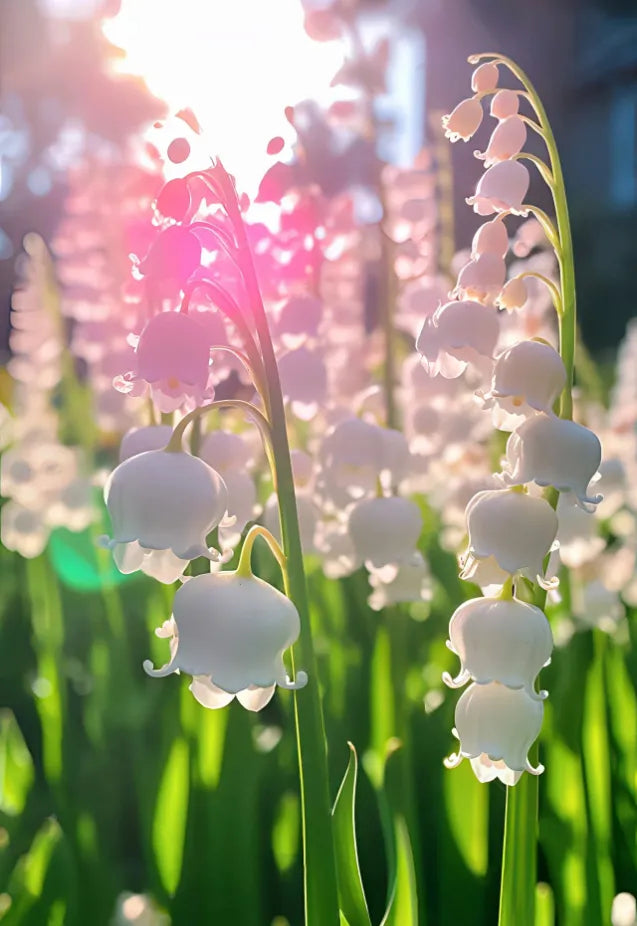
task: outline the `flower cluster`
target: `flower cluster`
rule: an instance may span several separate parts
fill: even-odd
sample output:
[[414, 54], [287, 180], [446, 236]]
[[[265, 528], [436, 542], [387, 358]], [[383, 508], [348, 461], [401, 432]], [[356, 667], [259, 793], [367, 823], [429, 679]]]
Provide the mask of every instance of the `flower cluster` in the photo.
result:
[[[469, 261], [460, 268], [451, 300], [425, 319], [416, 344], [429, 374], [455, 378], [468, 370], [488, 385], [476, 393], [498, 429], [510, 432], [500, 472], [493, 476], [493, 487], [480, 490], [466, 504], [467, 547], [461, 558], [461, 577], [480, 585], [485, 597], [464, 602], [451, 617], [448, 647], [460, 657], [460, 671], [455, 679], [445, 672], [444, 681], [453, 688], [471, 682], [458, 701], [455, 717], [459, 750], [446, 761], [451, 767], [468, 757], [479, 780], [515, 784], [525, 770], [537, 775], [543, 768], [529, 763], [528, 752], [541, 729], [545, 691], [536, 691], [537, 674], [550, 658], [554, 640], [544, 610], [524, 598], [535, 583], [546, 591], [557, 584], [545, 569], [550, 552], [556, 548], [560, 521], [555, 510], [555, 496], [540, 491], [547, 488], [560, 493], [560, 511], [569, 514], [575, 507], [593, 513], [603, 497], [590, 491], [601, 463], [601, 444], [594, 432], [570, 419], [570, 372], [556, 349], [542, 336], [513, 341], [502, 322], [510, 315], [523, 314], [529, 299], [527, 280], [539, 281], [551, 295], [556, 312], [563, 317], [569, 295], [563, 274], [565, 244], [547, 216], [524, 201], [529, 187], [529, 172], [522, 162], [528, 123], [541, 135], [546, 126], [518, 113], [521, 92], [499, 87], [499, 62], [490, 60], [475, 69], [472, 80], [473, 98], [463, 101], [443, 122], [451, 140], [471, 138], [482, 121], [482, 98], [491, 94], [491, 114], [498, 121], [484, 153], [475, 152], [487, 168], [469, 202], [480, 216], [496, 216], [481, 226], [474, 238]], [[509, 239], [505, 217], [535, 213], [550, 244], [562, 254], [559, 284], [535, 269], [506, 276]], [[555, 180], [548, 166], [538, 159], [538, 169], [556, 196]], [[535, 601], [541, 603], [546, 595], [540, 591]]]

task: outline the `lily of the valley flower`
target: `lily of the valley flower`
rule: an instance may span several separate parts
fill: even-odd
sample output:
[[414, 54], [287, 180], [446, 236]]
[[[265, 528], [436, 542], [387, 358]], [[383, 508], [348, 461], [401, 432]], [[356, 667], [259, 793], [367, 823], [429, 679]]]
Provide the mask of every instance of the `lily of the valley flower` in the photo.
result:
[[300, 631], [299, 615], [293, 603], [278, 590], [251, 574], [245, 575], [237, 571], [201, 575], [188, 579], [174, 596], [172, 621], [160, 628], [159, 635], [171, 637], [171, 659], [162, 667], [156, 670], [148, 659], [144, 664], [145, 672], [154, 677], [163, 677], [180, 670], [193, 677], [192, 691], [199, 702], [208, 707], [220, 707], [235, 695], [251, 710], [259, 709], [267, 703], [275, 685], [290, 689], [298, 689], [307, 683], [307, 674], [298, 671], [296, 681], [290, 681], [281, 656], [297, 639]]
[[524, 419], [538, 412], [549, 412], [564, 387], [566, 380], [566, 372], [563, 361], [555, 349], [543, 341], [530, 340], [517, 343], [498, 356], [495, 362], [490, 390], [481, 397], [494, 408], [494, 426], [510, 431]]
[[601, 495], [592, 496], [587, 494], [590, 481], [597, 473], [601, 460], [601, 443], [593, 431], [573, 421], [559, 418], [549, 413], [541, 413], [526, 420], [508, 439], [503, 472], [498, 477], [505, 485], [515, 485], [533, 482], [541, 486], [553, 486], [561, 492], [573, 491], [578, 503], [589, 512], [603, 499]]
[[224, 482], [216, 472], [202, 460], [186, 453], [155, 450], [138, 454], [120, 463], [110, 476], [104, 490], [105, 501], [112, 521], [113, 539], [104, 538], [107, 546], [113, 550], [116, 562], [121, 571], [130, 572], [140, 568], [144, 557], [166, 560], [166, 551], [170, 551], [172, 565], [181, 571], [159, 581], [174, 581], [190, 559], [200, 556], [213, 557], [206, 545], [206, 535], [221, 522], [227, 507], [227, 490]]
[[478, 182], [475, 195], [466, 199], [468, 205], [473, 205], [474, 211], [478, 214], [484, 216], [506, 211], [519, 215], [527, 215], [523, 205], [530, 183], [530, 177], [527, 168], [517, 160], [505, 160], [497, 163], [487, 169]]
[[520, 573], [532, 580], [545, 585], [543, 561], [553, 545], [557, 534], [558, 520], [555, 512], [545, 499], [505, 489], [501, 490], [487, 490], [477, 493], [467, 505], [466, 515], [469, 538], [468, 549], [461, 559], [462, 569], [461, 577], [482, 584], [498, 584], [498, 577], [494, 583], [493, 564], [509, 576]]
[[483, 119], [483, 110], [481, 102], [474, 98], [469, 98], [460, 102], [450, 114], [443, 116], [442, 121], [446, 137], [454, 142], [460, 139], [466, 142], [475, 134]]
[[540, 609], [517, 599], [475, 598], [460, 604], [450, 620], [448, 647], [460, 657], [461, 671], [455, 679], [445, 672], [442, 679], [451, 687], [460, 687], [471, 679], [481, 685], [496, 681], [512, 689], [524, 689], [531, 698], [543, 700], [547, 692], [535, 692], [535, 680], [540, 670], [549, 660], [553, 645], [551, 630], [547, 619]]
[[158, 409], [163, 412], [173, 412], [188, 400], [200, 405], [212, 395], [208, 388], [210, 369], [210, 338], [205, 326], [189, 315], [179, 312], [161, 312], [150, 319], [138, 339], [136, 349], [136, 369], [114, 379], [114, 385], [119, 391], [139, 396], [144, 394], [148, 385]]
[[531, 698], [524, 689], [512, 689], [498, 682], [483, 685], [475, 683], [463, 692], [456, 706], [454, 733], [460, 741], [459, 752], [450, 756], [445, 762], [448, 768], [456, 766], [466, 757], [472, 759], [473, 770], [481, 781], [490, 781], [497, 777], [508, 785], [514, 785], [525, 771], [537, 775], [543, 771], [543, 766], [534, 767], [529, 763], [528, 750], [539, 734], [543, 717], [543, 706], [542, 701]]
[[439, 373], [445, 378], [455, 378], [463, 373], [468, 363], [482, 365], [481, 358], [491, 358], [497, 342], [499, 331], [497, 312], [494, 308], [475, 301], [465, 300], [445, 304], [437, 309], [433, 316], [425, 318], [416, 343], [416, 349], [421, 354], [423, 363], [430, 375], [435, 376]]
[[363, 499], [350, 509], [348, 524], [349, 533], [358, 558], [374, 567], [378, 568], [394, 563], [404, 563], [412, 557], [422, 528], [422, 517], [418, 506], [410, 500], [396, 496]]

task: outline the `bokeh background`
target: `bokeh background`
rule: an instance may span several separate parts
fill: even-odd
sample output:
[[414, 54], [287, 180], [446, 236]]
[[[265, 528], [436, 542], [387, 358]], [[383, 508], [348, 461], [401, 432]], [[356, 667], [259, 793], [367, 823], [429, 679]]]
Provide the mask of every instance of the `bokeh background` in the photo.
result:
[[[9, 297], [14, 279], [14, 263], [24, 233], [34, 230], [49, 239], [58, 222], [65, 194], [65, 171], [84, 151], [103, 145], [120, 146], [165, 111], [165, 104], [152, 91], [177, 88], [181, 105], [190, 105], [214, 120], [213, 138], [247, 189], [265, 166], [264, 147], [268, 137], [277, 133], [285, 105], [298, 103], [308, 91], [318, 96], [327, 89], [334, 59], [317, 45], [316, 60], [309, 56], [300, 0], [244, 0], [236, 4], [200, 0], [190, 3], [107, 0], [4, 0], [0, 7], [0, 286], [2, 360], [6, 359]], [[360, 13], [371, 33], [392, 35], [394, 49], [385, 108], [390, 130], [384, 155], [388, 160], [407, 161], [423, 143], [431, 143], [438, 112], [447, 112], [467, 93], [467, 55], [480, 50], [501, 51], [518, 61], [536, 83], [554, 126], [563, 160], [573, 222], [581, 325], [585, 343], [599, 359], [609, 355], [624, 333], [626, 320], [634, 314], [634, 269], [637, 265], [637, 4], [630, 0], [359, 0]], [[367, 161], [359, 145], [335, 151], [318, 108], [306, 107], [316, 178], [330, 189], [364, 178]], [[476, 218], [463, 204], [476, 178], [471, 144], [453, 146], [455, 225], [458, 248], [469, 242]], [[109, 40], [101, 27], [103, 17], [110, 19]], [[306, 0], [307, 9], [321, 7], [321, 0]], [[125, 71], [141, 71], [147, 82]]]

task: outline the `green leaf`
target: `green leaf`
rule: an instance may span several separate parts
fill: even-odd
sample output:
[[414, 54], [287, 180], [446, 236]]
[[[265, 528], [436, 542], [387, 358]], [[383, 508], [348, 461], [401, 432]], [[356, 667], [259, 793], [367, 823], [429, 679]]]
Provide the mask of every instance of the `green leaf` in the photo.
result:
[[554, 926], [555, 920], [555, 908], [553, 894], [551, 887], [547, 883], [541, 882], [536, 885], [536, 899], [535, 926]]
[[355, 803], [357, 772], [357, 755], [353, 745], [349, 742], [350, 756], [349, 763], [337, 795], [332, 814], [340, 911], [350, 926], [371, 926], [371, 923], [359, 868], [355, 826]]
[[15, 717], [9, 709], [0, 712], [0, 811], [13, 816], [21, 813], [25, 805], [34, 777], [33, 762]]
[[183, 858], [189, 796], [189, 751], [186, 741], [182, 738], [178, 738], [173, 743], [160, 784], [154, 815], [152, 833], [152, 844], [159, 873], [163, 885], [168, 894], [172, 896], [175, 892], [180, 878]]
[[380, 926], [418, 926], [418, 903], [416, 877], [410, 838], [407, 825], [402, 815], [396, 815], [394, 822], [394, 831], [393, 836], [396, 864], [394, 881], [391, 890], [388, 908]]

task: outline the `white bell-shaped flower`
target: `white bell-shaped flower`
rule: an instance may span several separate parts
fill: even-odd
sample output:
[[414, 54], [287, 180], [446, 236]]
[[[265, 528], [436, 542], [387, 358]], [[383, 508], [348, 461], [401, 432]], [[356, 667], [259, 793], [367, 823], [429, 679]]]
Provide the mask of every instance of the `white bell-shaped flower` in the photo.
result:
[[517, 114], [519, 110], [519, 99], [518, 92], [506, 88], [500, 90], [493, 96], [490, 107], [490, 114], [494, 117], [501, 120]]
[[526, 167], [517, 160], [506, 160], [499, 162], [488, 168], [479, 181], [474, 196], [467, 198], [467, 203], [472, 206], [477, 214], [484, 216], [506, 211], [518, 215], [527, 215], [523, 205], [530, 183], [530, 176]]
[[455, 678], [444, 672], [443, 679], [448, 686], [458, 688], [471, 679], [480, 684], [497, 681], [513, 689], [524, 688], [530, 697], [540, 699], [546, 698], [546, 692], [535, 693], [535, 680], [540, 670], [549, 660], [554, 645], [548, 619], [539, 608], [516, 599], [486, 598], [476, 598], [466, 601], [457, 608], [450, 621], [448, 647], [459, 657], [461, 664], [460, 674]]
[[506, 310], [511, 311], [523, 308], [529, 297], [527, 286], [524, 278], [517, 276], [508, 280], [495, 300], [497, 306]]
[[559, 558], [562, 563], [569, 568], [576, 568], [597, 559], [606, 546], [606, 540], [597, 533], [599, 525], [596, 518], [591, 518], [590, 513], [572, 502], [572, 496], [565, 494], [560, 494], [556, 508], [559, 524], [557, 538], [559, 542]]
[[496, 309], [478, 302], [465, 300], [445, 304], [437, 309], [434, 315], [425, 319], [416, 343], [416, 350], [421, 354], [423, 365], [432, 377], [439, 373], [446, 378], [456, 378], [462, 374], [470, 362], [480, 366], [485, 362], [480, 358], [491, 358], [500, 332]]
[[601, 500], [601, 495], [591, 496], [587, 494], [589, 483], [597, 472], [601, 461], [601, 444], [596, 435], [589, 429], [573, 421], [559, 418], [553, 414], [541, 413], [526, 420], [508, 439], [503, 471], [498, 477], [504, 485], [515, 485], [534, 482], [541, 486], [553, 486], [561, 492], [572, 491], [578, 502], [585, 510], [592, 511]]
[[475, 683], [463, 692], [456, 706], [454, 733], [460, 741], [459, 752], [450, 756], [444, 763], [449, 767], [456, 767], [464, 757], [481, 760], [473, 766], [479, 780], [487, 781], [497, 777], [510, 785], [515, 784], [524, 771], [537, 775], [543, 771], [543, 766], [533, 767], [528, 760], [528, 750], [539, 734], [543, 718], [543, 703], [530, 697], [523, 688], [515, 690], [496, 682], [482, 685]]
[[525, 493], [505, 489], [481, 491], [472, 498], [466, 509], [466, 516], [469, 539], [468, 548], [461, 561], [463, 567], [461, 577], [480, 583], [480, 566], [482, 559], [489, 570], [492, 564], [488, 562], [492, 557], [499, 569], [510, 575], [520, 573], [543, 585], [543, 560], [551, 549], [556, 537], [558, 521], [555, 511], [543, 498], [531, 496]]
[[352, 416], [336, 424], [326, 435], [322, 442], [319, 453], [319, 458], [324, 475], [328, 483], [342, 489], [347, 489], [352, 496], [362, 495], [367, 492], [374, 491], [383, 462], [383, 445], [380, 427], [374, 424]]
[[288, 678], [283, 661], [283, 652], [295, 642], [300, 632], [300, 621], [296, 607], [285, 595], [259, 578], [234, 572], [222, 572], [199, 575], [190, 579], [176, 592], [173, 604], [173, 638], [169, 663], [156, 670], [148, 659], [143, 667], [150, 676], [163, 677], [177, 671], [183, 671], [197, 680], [195, 695], [202, 703], [201, 677], [210, 680], [215, 687], [229, 694], [235, 694], [251, 688], [269, 689], [276, 684], [289, 689], [301, 688], [307, 681], [306, 673], [298, 672], [295, 683]]
[[426, 601], [431, 600], [431, 578], [428, 564], [419, 551], [415, 551], [407, 561], [397, 564], [393, 564], [370, 572], [369, 583], [373, 590], [368, 599], [369, 607], [377, 611], [394, 604], [403, 602]]
[[409, 560], [413, 555], [422, 527], [422, 516], [418, 507], [413, 501], [396, 496], [390, 496], [363, 500], [355, 504], [349, 512], [348, 529], [358, 558], [376, 568], [392, 563], [401, 563]]
[[41, 511], [24, 507], [14, 500], [9, 500], [2, 507], [0, 515], [0, 540], [5, 548], [18, 552], [22, 557], [30, 559], [39, 556], [43, 551], [48, 541], [50, 529], [45, 523]]
[[283, 396], [290, 402], [294, 414], [302, 420], [311, 420], [325, 400], [327, 393], [327, 371], [324, 359], [317, 350], [311, 350], [303, 344], [296, 349], [283, 354], [278, 361]]
[[114, 550], [116, 563], [122, 571], [129, 572], [142, 566], [132, 564], [138, 560], [137, 554], [120, 549], [121, 545], [137, 543], [144, 553], [170, 550], [179, 559], [187, 561], [198, 556], [212, 557], [206, 545], [206, 535], [221, 522], [227, 507], [227, 492], [225, 484], [217, 472], [200, 459], [183, 452], [156, 450], [138, 454], [120, 463], [110, 476], [103, 492], [113, 527], [113, 539], [105, 538], [107, 546]]
[[119, 454], [120, 462], [138, 454], [146, 451], [163, 449], [169, 443], [173, 428], [169, 425], [153, 425], [129, 429], [124, 435], [121, 442]]
[[566, 384], [566, 369], [558, 352], [546, 342], [535, 340], [526, 340], [513, 345], [498, 356], [495, 362], [490, 390], [482, 396], [486, 404], [493, 407], [494, 426], [504, 430], [512, 430], [535, 412], [549, 412]]

